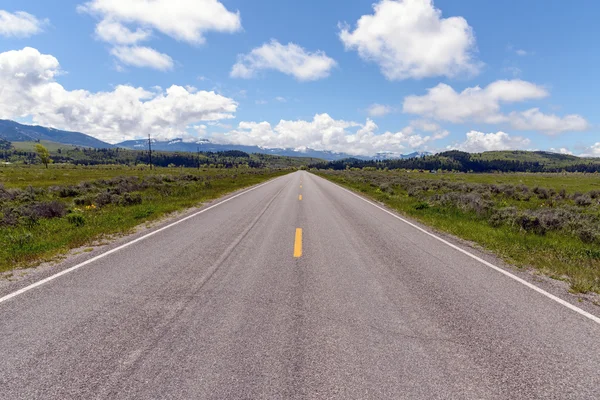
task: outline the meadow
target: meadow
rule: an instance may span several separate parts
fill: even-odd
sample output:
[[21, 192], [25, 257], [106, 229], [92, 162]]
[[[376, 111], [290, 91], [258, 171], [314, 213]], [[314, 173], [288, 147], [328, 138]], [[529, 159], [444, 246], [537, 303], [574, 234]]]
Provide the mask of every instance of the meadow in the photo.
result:
[[39, 165], [0, 166], [0, 272], [32, 266], [44, 261], [55, 260], [72, 249], [88, 245], [118, 235], [130, 233], [138, 225], [161, 218], [170, 213], [198, 205], [242, 188], [254, 185], [289, 172], [285, 169], [253, 168], [157, 168], [117, 166], [101, 166], [89, 167], [56, 164], [47, 169]]
[[521, 268], [534, 268], [550, 277], [568, 282], [572, 292], [579, 293], [593, 292], [600, 293], [600, 178], [599, 174], [565, 173], [550, 174], [530, 173], [479, 174], [443, 172], [435, 173], [397, 170], [387, 171], [350, 169], [342, 171], [320, 170], [313, 172], [325, 178], [366, 195], [385, 204], [401, 213], [436, 229], [476, 243], [491, 251], [509, 263]]

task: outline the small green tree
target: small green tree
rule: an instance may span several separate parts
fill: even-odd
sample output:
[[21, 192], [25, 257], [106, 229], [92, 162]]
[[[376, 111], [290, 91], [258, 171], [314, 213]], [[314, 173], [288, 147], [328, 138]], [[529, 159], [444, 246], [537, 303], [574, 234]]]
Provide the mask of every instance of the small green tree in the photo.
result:
[[51, 157], [50, 159], [50, 154], [47, 148], [41, 144], [39, 144], [39, 143], [35, 145], [35, 149], [41, 161], [45, 166], [47, 168], [48, 168], [48, 164], [52, 162]]

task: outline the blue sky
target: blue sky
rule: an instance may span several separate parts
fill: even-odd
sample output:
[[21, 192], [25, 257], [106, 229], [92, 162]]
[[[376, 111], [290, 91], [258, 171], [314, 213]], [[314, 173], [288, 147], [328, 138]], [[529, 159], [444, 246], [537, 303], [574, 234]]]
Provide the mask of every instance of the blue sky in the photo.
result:
[[540, 149], [600, 156], [598, 97], [600, 82], [596, 77], [600, 54], [594, 50], [599, 29], [600, 2], [581, 0], [574, 4], [559, 0], [497, 1], [463, 0], [300, 1], [248, 0], [93, 0], [40, 2], [31, 0], [4, 0], [0, 8], [0, 83], [4, 88], [0, 100], [0, 117], [84, 132], [113, 143], [152, 133], [155, 137], [192, 139], [205, 136], [217, 142], [251, 144], [272, 147], [312, 148], [368, 155], [379, 152], [406, 153], [416, 150], [440, 151], [449, 147], [475, 151], [503, 149]]

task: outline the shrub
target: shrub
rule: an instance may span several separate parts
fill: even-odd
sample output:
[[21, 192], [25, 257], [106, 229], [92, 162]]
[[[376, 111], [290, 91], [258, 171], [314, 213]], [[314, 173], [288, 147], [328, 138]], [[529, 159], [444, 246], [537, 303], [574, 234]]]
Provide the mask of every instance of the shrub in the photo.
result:
[[67, 218], [69, 223], [75, 226], [80, 227], [85, 225], [85, 219], [83, 215], [79, 213], [70, 213]]
[[4, 207], [0, 213], [0, 226], [15, 226], [19, 223], [19, 219], [20, 215], [14, 207]]
[[558, 198], [559, 197], [562, 199], [566, 199], [567, 197], [566, 189], [565, 188], [561, 188], [561, 189], [558, 194]]
[[598, 232], [590, 227], [581, 227], [577, 232], [577, 234], [581, 241], [585, 243], [593, 243], [597, 241], [598, 237]]
[[108, 191], [104, 191], [106, 192], [102, 192], [97, 195], [94, 202], [98, 207], [102, 207], [111, 204], [115, 204], [119, 202], [120, 198], [121, 197], [115, 194], [112, 194]]
[[588, 193], [591, 198], [594, 199], [599, 199], [600, 197], [600, 190], [593, 190]]
[[538, 187], [534, 187], [533, 191], [537, 196], [540, 199], [544, 200], [549, 198], [550, 197], [549, 192], [547, 189]]
[[420, 202], [414, 206], [415, 210], [424, 210], [430, 208], [430, 207], [429, 203], [425, 202]]
[[141, 195], [136, 193], [136, 194], [125, 193], [124, 195], [120, 197], [119, 201], [119, 205], [126, 206], [136, 205], [142, 203], [142, 199]]
[[60, 198], [73, 197], [78, 196], [81, 192], [76, 188], [72, 186], [67, 186], [69, 187], [62, 187], [58, 190], [58, 194]]
[[580, 195], [574, 198], [574, 201], [576, 205], [584, 207], [584, 206], [588, 206], [592, 204], [592, 199], [589, 195], [585, 194], [586, 195]]
[[514, 207], [506, 207], [500, 209], [494, 210], [491, 214], [488, 219], [489, 224], [494, 227], [498, 227], [504, 224], [509, 225], [513, 224], [517, 214], [517, 209]]
[[394, 194], [394, 191], [392, 187], [389, 183], [383, 183], [379, 185], [379, 189], [383, 192], [392, 195]]
[[556, 210], [544, 210], [538, 214], [539, 218], [542, 225], [545, 229], [550, 230], [559, 230], [563, 228], [568, 222], [568, 218], [565, 218], [566, 214], [563, 212]]
[[45, 218], [49, 219], [54, 218], [59, 218], [65, 216], [67, 212], [66, 205], [59, 201], [55, 200], [54, 201], [33, 203], [25, 207], [22, 214], [28, 216], [32, 218]]
[[517, 224], [524, 230], [528, 232], [532, 232], [541, 235], [545, 234], [546, 230], [538, 217], [533, 215], [527, 214], [519, 214], [516, 219]]
[[83, 197], [78, 197], [73, 200], [75, 205], [84, 206], [88, 206], [92, 204], [93, 204], [94, 198], [90, 196], [81, 196]]

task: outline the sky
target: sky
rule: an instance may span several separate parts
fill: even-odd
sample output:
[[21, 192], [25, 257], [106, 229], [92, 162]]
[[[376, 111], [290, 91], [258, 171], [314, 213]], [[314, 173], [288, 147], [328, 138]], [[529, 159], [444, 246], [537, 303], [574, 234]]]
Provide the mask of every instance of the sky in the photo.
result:
[[205, 137], [213, 142], [304, 149], [327, 150], [363, 156], [457, 149], [472, 152], [492, 150], [541, 150], [600, 157], [600, 119], [598, 109], [600, 51], [596, 51], [599, 32], [600, 1], [592, 0], [569, 2], [562, 0], [367, 0], [252, 0], [3, 0], [0, 4], [0, 118], [82, 132], [111, 143], [151, 136], [160, 139], [182, 138], [190, 142]]

